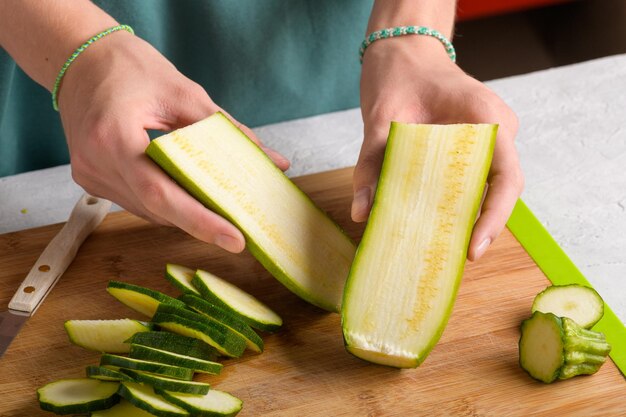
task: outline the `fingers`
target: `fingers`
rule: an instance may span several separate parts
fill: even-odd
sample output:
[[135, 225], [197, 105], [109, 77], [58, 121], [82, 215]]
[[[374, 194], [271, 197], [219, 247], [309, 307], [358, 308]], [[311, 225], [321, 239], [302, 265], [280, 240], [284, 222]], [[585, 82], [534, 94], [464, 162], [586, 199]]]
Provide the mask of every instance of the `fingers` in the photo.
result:
[[468, 253], [468, 260], [477, 261], [501, 232], [505, 226], [518, 198], [522, 191], [524, 182], [518, 156], [512, 138], [507, 136], [510, 132], [505, 131], [501, 137], [499, 134], [494, 152], [493, 161], [488, 181], [488, 189], [481, 210], [480, 216], [474, 227]]
[[364, 139], [360, 154], [353, 175], [353, 200], [351, 208], [351, 216], [353, 221], [358, 222], [363, 222], [367, 220], [370, 212], [377, 183], [384, 155], [384, 151], [388, 132], [388, 127], [377, 126], [366, 130]]

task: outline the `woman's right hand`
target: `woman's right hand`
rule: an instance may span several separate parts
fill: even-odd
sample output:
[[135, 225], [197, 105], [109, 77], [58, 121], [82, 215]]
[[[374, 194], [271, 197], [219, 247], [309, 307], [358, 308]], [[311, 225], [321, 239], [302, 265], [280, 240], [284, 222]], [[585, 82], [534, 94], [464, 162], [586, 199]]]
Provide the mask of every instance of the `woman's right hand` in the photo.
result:
[[[214, 103], [203, 88], [184, 76], [163, 56], [147, 42], [124, 31], [118, 31], [99, 40], [84, 51], [68, 69], [59, 91], [59, 109], [70, 152], [73, 179], [91, 194], [111, 200], [131, 212], [143, 218], [160, 224], [177, 226], [196, 238], [219, 246], [230, 252], [241, 252], [245, 246], [245, 240], [241, 232], [225, 219], [209, 210], [183, 190], [143, 153], [149, 142], [146, 129], [169, 131], [188, 125], [219, 111], [225, 112]], [[279, 154], [262, 146], [251, 130], [230, 118], [270, 156], [277, 166], [285, 171], [290, 163]]]

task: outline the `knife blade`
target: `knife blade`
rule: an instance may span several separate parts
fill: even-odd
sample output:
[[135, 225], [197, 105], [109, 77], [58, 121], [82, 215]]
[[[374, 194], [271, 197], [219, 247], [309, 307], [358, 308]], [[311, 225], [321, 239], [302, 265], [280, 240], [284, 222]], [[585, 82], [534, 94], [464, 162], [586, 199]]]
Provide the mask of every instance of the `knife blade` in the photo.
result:
[[67, 222], [55, 237], [49, 243], [33, 266], [9, 303], [8, 310], [0, 313], [0, 357], [2, 357], [17, 334], [28, 319], [34, 314], [50, 291], [75, 257], [78, 250], [84, 241], [102, 221], [111, 207], [111, 201], [83, 194], [74, 207]]

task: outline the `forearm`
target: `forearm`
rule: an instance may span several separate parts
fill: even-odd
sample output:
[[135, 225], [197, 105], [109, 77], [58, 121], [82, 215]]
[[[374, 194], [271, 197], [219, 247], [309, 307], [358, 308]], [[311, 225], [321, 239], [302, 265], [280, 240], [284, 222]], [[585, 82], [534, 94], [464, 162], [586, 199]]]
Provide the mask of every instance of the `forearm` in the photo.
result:
[[117, 24], [116, 20], [87, 0], [22, 0], [16, 1], [0, 0], [0, 44], [29, 76], [48, 90], [52, 90], [56, 76], [64, 63], [74, 50], [93, 35]]
[[417, 25], [429, 27], [437, 30], [450, 39], [452, 35], [454, 23], [456, 4], [456, 0], [376, 0], [371, 13], [367, 29], [368, 34], [374, 31], [389, 27], [402, 26]]

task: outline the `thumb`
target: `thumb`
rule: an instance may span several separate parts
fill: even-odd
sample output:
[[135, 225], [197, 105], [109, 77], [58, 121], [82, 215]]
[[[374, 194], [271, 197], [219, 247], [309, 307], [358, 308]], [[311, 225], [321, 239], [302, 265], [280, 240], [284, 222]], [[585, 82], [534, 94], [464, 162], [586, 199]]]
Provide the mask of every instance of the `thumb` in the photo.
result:
[[381, 126], [377, 126], [370, 129], [366, 129], [363, 142], [359, 156], [353, 175], [353, 200], [351, 210], [351, 216], [353, 221], [358, 222], [366, 221], [369, 215], [384, 155], [387, 140], [388, 128]]

